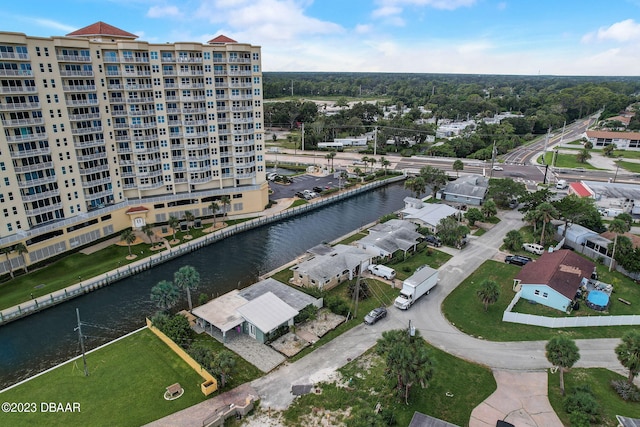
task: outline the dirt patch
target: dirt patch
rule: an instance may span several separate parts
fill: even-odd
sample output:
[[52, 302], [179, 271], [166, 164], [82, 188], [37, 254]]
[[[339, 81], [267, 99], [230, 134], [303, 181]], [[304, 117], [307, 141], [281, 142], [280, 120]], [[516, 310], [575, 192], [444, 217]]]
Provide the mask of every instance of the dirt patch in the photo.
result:
[[307, 340], [302, 339], [293, 333], [289, 332], [276, 340], [270, 344], [271, 347], [288, 357], [292, 357], [310, 344]]
[[298, 326], [298, 330], [304, 331], [320, 337], [324, 336], [328, 332], [334, 329], [346, 320], [345, 316], [338, 315], [333, 313], [327, 309], [320, 309], [317, 314], [316, 319], [308, 321]]

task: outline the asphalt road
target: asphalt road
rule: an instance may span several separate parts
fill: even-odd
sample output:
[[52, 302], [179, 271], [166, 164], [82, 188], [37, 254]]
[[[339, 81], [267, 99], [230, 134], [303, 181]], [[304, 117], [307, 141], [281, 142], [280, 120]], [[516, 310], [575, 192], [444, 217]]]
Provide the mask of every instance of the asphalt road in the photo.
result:
[[[491, 342], [463, 334], [446, 320], [440, 310], [441, 304], [450, 292], [485, 261], [494, 257], [508, 230], [521, 228], [521, 213], [514, 210], [502, 212], [501, 222], [479, 238], [473, 239], [463, 249], [440, 268], [440, 282], [429, 295], [422, 298], [409, 310], [403, 311], [391, 307], [386, 318], [372, 326], [361, 324], [296, 362], [286, 365], [250, 384], [259, 392], [262, 406], [280, 410], [286, 409], [294, 398], [290, 391], [292, 385], [317, 383], [329, 379], [333, 372], [375, 345], [384, 330], [407, 328], [410, 321], [432, 345], [461, 358], [497, 369], [520, 371], [540, 370], [551, 367], [545, 356], [545, 341], [505, 342]], [[598, 367], [612, 369], [626, 376], [626, 371], [619, 363], [613, 351], [619, 339], [576, 340], [581, 356], [575, 367]]]

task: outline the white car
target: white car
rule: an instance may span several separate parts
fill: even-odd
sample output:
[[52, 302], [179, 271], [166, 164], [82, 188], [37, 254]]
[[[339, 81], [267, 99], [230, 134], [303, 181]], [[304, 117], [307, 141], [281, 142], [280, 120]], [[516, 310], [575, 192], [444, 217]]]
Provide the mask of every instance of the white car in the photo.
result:
[[542, 255], [544, 252], [544, 247], [538, 244], [532, 243], [524, 243], [522, 246], [525, 251], [539, 255]]
[[502, 171], [504, 170], [503, 167], [496, 165], [495, 165], [491, 168], [495, 171]]

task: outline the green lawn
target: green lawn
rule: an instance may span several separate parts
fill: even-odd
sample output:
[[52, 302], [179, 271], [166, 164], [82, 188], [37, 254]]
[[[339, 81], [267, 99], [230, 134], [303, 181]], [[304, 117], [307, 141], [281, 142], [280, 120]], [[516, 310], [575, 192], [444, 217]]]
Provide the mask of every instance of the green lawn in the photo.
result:
[[[502, 314], [515, 295], [512, 289], [513, 279], [521, 267], [490, 260], [482, 265], [464, 281], [445, 299], [442, 308], [446, 318], [460, 330], [469, 335], [479, 337], [493, 341], [514, 341], [547, 340], [562, 330], [573, 339], [608, 338], [616, 338], [636, 327], [630, 326], [587, 328], [546, 329], [542, 327], [502, 322]], [[630, 298], [634, 298], [631, 311], [635, 306], [636, 314], [640, 303], [640, 296], [638, 288], [632, 281], [626, 282], [619, 273], [615, 273], [615, 280], [604, 271], [600, 275], [601, 267], [598, 271], [602, 281], [614, 284], [619, 289], [613, 296], [624, 295]], [[486, 279], [494, 280], [501, 286], [501, 292], [498, 302], [490, 306], [486, 312], [476, 293], [478, 286]], [[516, 307], [525, 307], [528, 313], [535, 309], [537, 314], [543, 315], [550, 310], [538, 305], [529, 307], [526, 302], [522, 302]], [[588, 315], [591, 310], [583, 306], [577, 314]], [[616, 315], [623, 312], [622, 304], [618, 303], [620, 307], [616, 307]]]
[[[90, 375], [84, 378], [82, 360], [69, 363], [2, 394], [2, 402], [36, 402], [39, 411], [41, 402], [75, 402], [80, 403], [81, 413], [66, 413], [2, 414], [2, 424], [8, 426], [55, 425], [110, 426], [138, 426], [163, 417], [203, 401], [205, 397], [199, 389], [203, 379], [197, 374], [150, 331], [144, 330], [88, 355], [87, 360]], [[180, 383], [185, 391], [183, 396], [173, 401], [164, 400], [163, 395], [166, 387], [176, 382]]]
[[[611, 380], [627, 379], [626, 378], [610, 370], [598, 368], [588, 369], [574, 368], [564, 374], [565, 386], [565, 390], [569, 393], [575, 386], [588, 384], [595, 396], [601, 409], [601, 420], [598, 426], [611, 427], [615, 427], [618, 425], [615, 415], [622, 415], [633, 418], [640, 418], [640, 403], [626, 402], [620, 398], [610, 385]], [[564, 399], [561, 395], [559, 384], [559, 373], [554, 374], [548, 373], [548, 392], [549, 400], [554, 410], [565, 426], [570, 425], [569, 415], [564, 411], [563, 404]]]
[[[381, 423], [376, 425], [387, 425], [380, 422], [391, 415], [399, 426], [407, 426], [416, 410], [461, 426], [468, 425], [471, 412], [480, 403], [496, 390], [496, 383], [490, 370], [454, 357], [434, 347], [429, 347], [435, 366], [434, 375], [427, 388], [423, 389], [417, 384], [412, 387], [408, 405], [401, 399], [397, 398], [391, 381], [384, 375], [385, 369], [384, 361], [371, 350], [339, 370], [344, 381], [349, 388], [336, 386], [335, 384], [322, 384], [322, 394], [308, 394], [297, 399], [283, 415], [289, 425], [311, 425], [305, 417], [319, 408], [340, 413], [351, 407], [350, 415], [339, 416], [333, 423], [342, 422], [352, 427], [371, 426], [376, 420]], [[381, 404], [382, 411], [376, 416], [373, 411], [377, 403]], [[448, 398], [447, 393], [453, 395]]]
[[417, 253], [410, 253], [404, 260], [402, 253], [396, 253], [391, 261], [384, 264], [395, 269], [397, 280], [404, 280], [413, 274], [417, 268], [426, 264], [432, 268], [437, 269], [445, 263], [451, 258], [451, 255], [429, 246], [424, 242], [418, 244]]
[[618, 163], [620, 167], [621, 168], [633, 173], [640, 173], [640, 163], [629, 162], [622, 160], [618, 162]]
[[[580, 168], [594, 170], [601, 170], [593, 166], [587, 162], [585, 163], [581, 163], [577, 161], [576, 157], [577, 151], [576, 154], [557, 153], [555, 160], [555, 167], [560, 168]], [[553, 160], [554, 152], [547, 152], [544, 156], [545, 164], [551, 165]], [[541, 155], [537, 162], [543, 165], [542, 157]]]

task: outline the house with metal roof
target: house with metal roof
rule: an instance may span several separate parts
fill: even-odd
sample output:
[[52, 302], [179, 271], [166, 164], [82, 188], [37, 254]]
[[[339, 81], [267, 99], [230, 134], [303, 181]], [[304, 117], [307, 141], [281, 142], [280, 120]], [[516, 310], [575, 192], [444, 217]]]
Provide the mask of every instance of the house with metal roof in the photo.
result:
[[293, 271], [293, 276], [290, 282], [298, 286], [313, 287], [324, 290], [330, 289], [347, 280], [350, 280], [356, 277], [361, 269], [365, 270], [371, 262], [373, 256], [364, 250], [354, 246], [340, 244], [333, 247], [326, 253], [314, 255], [294, 266], [289, 269]]
[[374, 256], [389, 257], [397, 251], [402, 251], [406, 254], [410, 250], [414, 250], [423, 236], [416, 231], [417, 225], [411, 222], [396, 219], [383, 223], [377, 224], [369, 229], [369, 235], [355, 242], [355, 246], [369, 253]]
[[237, 313], [244, 319], [242, 326], [244, 332], [259, 342], [264, 343], [268, 340], [269, 334], [273, 332], [281, 326], [292, 326], [294, 321], [294, 317], [298, 315], [299, 311], [290, 306], [283, 301], [271, 292], [263, 294], [255, 299], [236, 309]]
[[478, 175], [467, 175], [448, 183], [443, 190], [438, 193], [439, 198], [448, 202], [466, 205], [478, 206], [482, 204], [488, 189], [489, 178]]
[[421, 200], [407, 197], [405, 200], [405, 208], [401, 212], [402, 218], [418, 225], [429, 229], [432, 233], [436, 233], [436, 228], [442, 219], [452, 216], [458, 215], [460, 211], [448, 205], [440, 203], [425, 203]]

